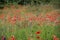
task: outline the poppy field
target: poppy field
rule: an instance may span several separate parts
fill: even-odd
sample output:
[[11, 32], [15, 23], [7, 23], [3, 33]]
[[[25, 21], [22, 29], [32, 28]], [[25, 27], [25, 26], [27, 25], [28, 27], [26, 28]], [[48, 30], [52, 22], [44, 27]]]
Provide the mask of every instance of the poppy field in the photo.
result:
[[26, 6], [16, 5], [18, 6], [10, 5], [12, 6], [7, 6], [9, 7], [5, 6], [4, 9], [0, 10], [0, 40], [60, 40], [60, 9], [55, 9], [52, 5], [48, 5], [34, 6], [29, 6], [31, 5]]

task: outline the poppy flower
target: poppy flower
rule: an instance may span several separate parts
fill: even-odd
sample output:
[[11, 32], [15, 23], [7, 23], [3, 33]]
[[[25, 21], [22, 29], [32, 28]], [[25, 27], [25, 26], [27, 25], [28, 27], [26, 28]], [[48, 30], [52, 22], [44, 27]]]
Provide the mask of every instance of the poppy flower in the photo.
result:
[[16, 21], [17, 17], [18, 16], [13, 16], [12, 19], [12, 21]]
[[42, 15], [44, 14], [42, 14], [38, 15], [38, 17], [36, 19], [36, 20], [39, 24], [39, 21], [41, 23], [42, 21], [42, 23], [47, 19]]
[[21, 15], [18, 15], [17, 18], [18, 21], [22, 20], [21, 19]]
[[40, 36], [35, 37], [38, 39], [40, 39]]
[[20, 10], [17, 9], [16, 12], [19, 13], [20, 13]]
[[17, 17], [15, 16], [13, 16], [10, 21], [10, 23], [15, 24], [17, 19]]
[[37, 17], [29, 17], [28, 19], [31, 23], [34, 19], [35, 22], [36, 18]]
[[23, 18], [22, 16], [20, 19], [21, 22], [25, 20], [24, 16]]
[[54, 22], [57, 18], [57, 16], [58, 18], [60, 14], [59, 13], [57, 10], [56, 10], [46, 13], [46, 19], [47, 17], [50, 21]]
[[36, 34], [40, 34], [42, 32], [38, 31], [37, 30]]
[[52, 22], [53, 22], [57, 19], [55, 17], [51, 17], [50, 20]]
[[6, 15], [2, 14], [0, 15], [0, 19], [2, 19], [3, 20], [5, 16]]
[[60, 20], [56, 20], [55, 23], [56, 25], [60, 24]]
[[12, 17], [9, 15], [7, 15], [7, 21], [9, 21], [10, 22]]
[[15, 40], [15, 38], [13, 34], [11, 37], [11, 40]]
[[53, 40], [58, 40], [60, 39], [55, 36], [57, 35], [53, 35]]
[[30, 40], [30, 38], [27, 39]]
[[5, 36], [2, 36], [2, 40], [6, 40]]
[[47, 18], [52, 22], [54, 22], [56, 20], [56, 16], [52, 16], [47, 14], [46, 17]]
[[27, 19], [31, 22], [32, 22], [33, 18], [31, 18]]

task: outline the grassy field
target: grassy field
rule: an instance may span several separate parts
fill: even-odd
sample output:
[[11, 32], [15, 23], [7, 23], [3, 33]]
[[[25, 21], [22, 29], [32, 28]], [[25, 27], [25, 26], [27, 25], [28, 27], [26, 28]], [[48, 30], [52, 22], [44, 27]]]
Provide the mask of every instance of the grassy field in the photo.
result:
[[4, 40], [2, 39], [6, 38], [6, 40], [60, 40], [60, 9], [56, 9], [51, 5], [43, 5], [37, 6], [39, 5], [35, 6], [32, 6], [28, 5], [24, 6], [18, 5], [17, 6], [11, 5], [12, 6], [7, 6], [9, 7], [5, 6], [4, 9], [0, 10], [0, 40]]

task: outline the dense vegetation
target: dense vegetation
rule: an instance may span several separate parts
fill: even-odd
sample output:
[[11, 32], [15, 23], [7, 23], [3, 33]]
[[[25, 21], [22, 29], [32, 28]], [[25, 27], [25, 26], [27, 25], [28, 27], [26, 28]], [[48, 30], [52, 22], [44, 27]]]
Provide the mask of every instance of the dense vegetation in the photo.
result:
[[60, 0], [0, 0], [0, 40], [60, 40], [60, 8], [59, 10], [60, 6]]
[[29, 5], [27, 4], [32, 5], [39, 5], [44, 4], [42, 5], [47, 4], [51, 4], [58, 8], [60, 8], [60, 0], [0, 0], [0, 7], [4, 7], [5, 5], [9, 5], [13, 4], [14, 5], [19, 5], [17, 4], [22, 5]]

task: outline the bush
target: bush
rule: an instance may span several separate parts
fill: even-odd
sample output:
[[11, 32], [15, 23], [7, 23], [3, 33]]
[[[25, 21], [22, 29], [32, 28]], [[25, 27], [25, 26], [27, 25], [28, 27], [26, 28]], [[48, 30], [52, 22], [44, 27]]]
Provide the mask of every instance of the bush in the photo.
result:
[[32, 5], [38, 5], [43, 4], [43, 5], [47, 4], [51, 4], [56, 8], [60, 8], [60, 0], [0, 0], [0, 8], [3, 8], [5, 4], [7, 5], [11, 5], [11, 4], [16, 5], [20, 4], [18, 5], [29, 5], [27, 4]]

